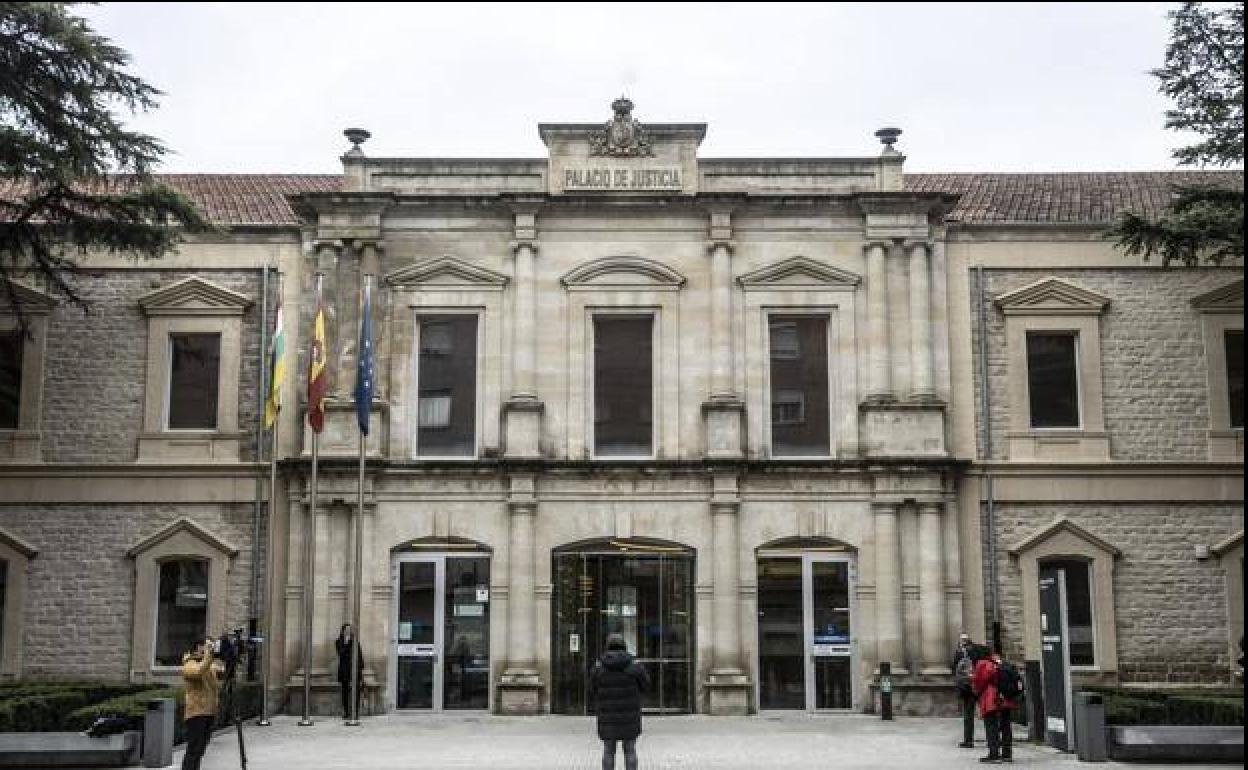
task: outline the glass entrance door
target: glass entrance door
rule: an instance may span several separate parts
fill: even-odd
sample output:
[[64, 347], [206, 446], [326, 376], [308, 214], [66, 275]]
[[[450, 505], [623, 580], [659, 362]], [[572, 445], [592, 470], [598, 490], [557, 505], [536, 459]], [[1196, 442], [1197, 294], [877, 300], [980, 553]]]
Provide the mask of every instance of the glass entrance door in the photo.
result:
[[852, 632], [852, 559], [847, 556], [793, 553], [760, 556], [758, 564], [759, 709], [826, 710], [850, 709], [853, 705], [854, 646]]
[[672, 547], [663, 551], [625, 550], [556, 553], [554, 557], [555, 592], [554, 615], [555, 685], [553, 695], [553, 711], [566, 714], [593, 714], [593, 705], [588, 698], [589, 674], [604, 650], [609, 634], [619, 634], [650, 676], [651, 690], [643, 698], [643, 709], [651, 713], [686, 713], [692, 710], [693, 576], [693, 555]]
[[489, 702], [489, 558], [483, 555], [403, 555], [398, 557], [395, 569], [396, 590], [395, 623], [396, 635], [393, 647], [391, 692], [395, 693], [394, 708], [435, 710], [452, 709], [488, 709]]

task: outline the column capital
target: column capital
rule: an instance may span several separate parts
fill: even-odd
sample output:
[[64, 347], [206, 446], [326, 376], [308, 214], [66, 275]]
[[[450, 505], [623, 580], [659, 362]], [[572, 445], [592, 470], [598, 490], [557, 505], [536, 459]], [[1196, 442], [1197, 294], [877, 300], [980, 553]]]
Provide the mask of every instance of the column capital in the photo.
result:
[[317, 267], [318, 271], [323, 271], [332, 266], [327, 263], [338, 258], [344, 250], [345, 246], [343, 241], [335, 239], [318, 239], [313, 242], [313, 255], [317, 260]]
[[923, 248], [930, 254], [932, 242], [928, 239], [907, 239], [901, 242], [907, 253], [912, 253], [919, 248]]
[[877, 238], [868, 240], [863, 243], [863, 248], [864, 252], [869, 253], [874, 248], [880, 248], [887, 254], [892, 245], [891, 240]]
[[943, 514], [946, 505], [943, 501], [918, 501], [917, 507], [920, 514], [928, 513]]
[[900, 503], [896, 501], [871, 501], [870, 506], [873, 513], [879, 515], [892, 514], [896, 514], [900, 507]]
[[537, 257], [539, 249], [535, 233], [532, 237], [522, 238], [517, 238], [510, 241], [508, 245], [513, 257], [517, 256], [519, 252], [522, 248], [527, 248], [532, 256]]
[[708, 255], [713, 256], [719, 248], [723, 248], [730, 258], [735, 250], [735, 242], [731, 237], [719, 238], [713, 238], [706, 240], [705, 246]]

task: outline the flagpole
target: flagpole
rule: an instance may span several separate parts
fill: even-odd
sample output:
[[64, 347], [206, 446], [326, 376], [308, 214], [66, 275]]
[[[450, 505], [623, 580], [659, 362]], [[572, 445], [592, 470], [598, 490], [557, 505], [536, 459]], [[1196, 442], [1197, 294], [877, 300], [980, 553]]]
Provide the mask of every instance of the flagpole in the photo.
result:
[[[257, 634], [258, 618], [257, 609], [261, 578], [259, 570], [260, 560], [260, 522], [263, 504], [264, 482], [263, 473], [258, 467], [255, 479], [255, 496], [252, 521], [252, 555], [249, 603], [248, 637], [253, 641]], [[269, 268], [266, 264], [261, 268], [260, 353], [260, 396], [255, 448], [257, 462], [261, 461], [263, 456], [264, 424], [264, 408], [268, 394], [265, 387], [271, 374], [267, 370], [269, 363], [267, 336], [269, 287]], [[256, 660], [254, 654], [249, 656], [247, 669], [248, 681], [254, 681]]]
[[[351, 691], [350, 712], [346, 725], [360, 726], [359, 713], [360, 659], [362, 653], [361, 614], [363, 568], [362, 525], [365, 500], [365, 466], [367, 434], [365, 430], [368, 412], [363, 411], [364, 419], [360, 420], [359, 443], [358, 498], [354, 521], [354, 539], [355, 543], [353, 587], [354, 591], [353, 614], [354, 639], [356, 650], [351, 656]], [[360, 316], [360, 344], [356, 355], [369, 357], [359, 363], [361, 371], [371, 365], [371, 349], [365, 350], [365, 335], [372, 336], [364, 313], [371, 313], [371, 276], [365, 273], [362, 301], [362, 312]], [[371, 409], [371, 403], [357, 403], [357, 417], [361, 410]], [[363, 396], [371, 401], [371, 387]], [[360, 387], [357, 382], [357, 399], [361, 399]]]
[[[264, 617], [263, 640], [260, 647], [263, 651], [261, 715], [257, 725], [268, 726], [272, 723], [269, 719], [268, 701], [270, 674], [274, 654], [273, 637], [273, 623], [274, 609], [273, 605], [275, 564], [274, 551], [275, 510], [277, 489], [278, 431], [279, 421], [275, 416], [271, 429], [269, 452], [269, 477], [266, 536], [265, 567]], [[273, 379], [276, 375], [277, 360], [271, 360], [269, 375], [269, 393], [266, 397], [266, 407], [274, 385]], [[283, 285], [282, 274], [277, 272], [277, 306], [280, 319]], [[281, 330], [275, 329], [275, 337]]]
[[[312, 445], [310, 502], [305, 530], [303, 632], [303, 714], [298, 726], [309, 726], [314, 723], [310, 718], [310, 673], [312, 658], [312, 624], [314, 593], [314, 573], [316, 516], [318, 504], [318, 491], [319, 431], [313, 429], [311, 439]], [[317, 272], [316, 279], [317, 315], [320, 313], [323, 273]], [[309, 402], [309, 412], [314, 408]], [[314, 320], [314, 338], [316, 333]]]

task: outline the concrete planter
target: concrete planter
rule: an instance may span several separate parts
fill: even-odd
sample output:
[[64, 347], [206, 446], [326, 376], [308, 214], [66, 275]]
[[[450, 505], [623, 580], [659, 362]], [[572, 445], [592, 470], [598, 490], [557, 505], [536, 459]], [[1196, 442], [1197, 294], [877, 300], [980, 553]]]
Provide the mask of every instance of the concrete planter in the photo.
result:
[[1211, 761], [1244, 763], [1244, 728], [1239, 726], [1121, 726], [1107, 728], [1110, 758], [1116, 760], [1171, 761]]
[[88, 737], [78, 733], [61, 732], [0, 734], [0, 767], [126, 767], [138, 762], [141, 733], [137, 731], [128, 731], [120, 734], [98, 737]]

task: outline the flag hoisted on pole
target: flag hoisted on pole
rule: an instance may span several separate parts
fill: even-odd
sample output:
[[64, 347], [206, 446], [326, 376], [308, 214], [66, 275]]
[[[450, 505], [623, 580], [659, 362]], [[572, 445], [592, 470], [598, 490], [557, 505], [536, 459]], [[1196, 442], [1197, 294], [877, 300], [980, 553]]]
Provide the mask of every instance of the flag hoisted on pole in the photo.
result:
[[275, 426], [281, 407], [281, 388], [283, 384], [285, 375], [285, 338], [283, 322], [283, 309], [280, 294], [280, 282], [277, 302], [275, 324], [270, 349], [270, 376], [269, 391], [266, 397], [264, 415], [264, 427], [269, 430]]
[[357, 421], [362, 435], [369, 434], [369, 423], [370, 409], [374, 388], [374, 360], [371, 327], [371, 276], [365, 276], [362, 294], [362, 304], [358, 353], [357, 374], [354, 393], [356, 405]]
[[310, 681], [315, 570], [315, 534], [318, 503], [318, 479], [319, 435], [324, 427], [325, 407], [324, 403], [327, 389], [325, 315], [322, 300], [323, 273], [316, 274], [316, 308], [313, 326], [313, 335], [309, 351], [307, 420], [312, 432], [311, 440], [312, 456], [311, 460], [310, 499], [304, 535], [305, 541], [303, 604], [303, 713], [298, 725], [307, 726], [314, 724], [310, 718]]
[[362, 518], [365, 502], [365, 463], [370, 412], [374, 388], [374, 363], [371, 325], [371, 275], [364, 274], [362, 278], [359, 338], [356, 380], [354, 392], [358, 426], [360, 430], [359, 441], [359, 469], [358, 504], [354, 514], [354, 544], [353, 613], [352, 624], [354, 629], [353, 642], [356, 646], [356, 651], [348, 651], [351, 663], [350, 682], [350, 709], [346, 721], [346, 725], [359, 725], [359, 714], [362, 642], [360, 625], [363, 575]]

